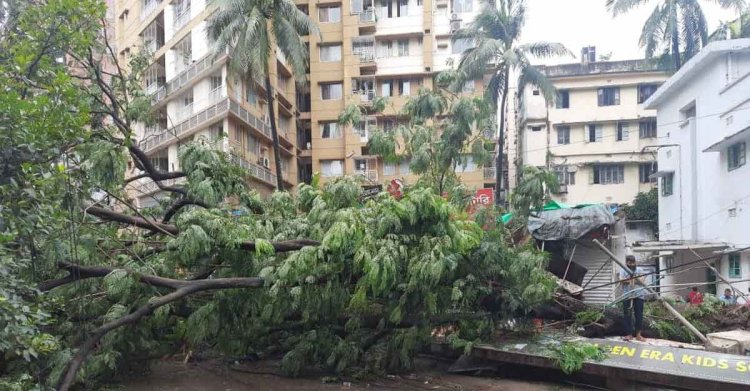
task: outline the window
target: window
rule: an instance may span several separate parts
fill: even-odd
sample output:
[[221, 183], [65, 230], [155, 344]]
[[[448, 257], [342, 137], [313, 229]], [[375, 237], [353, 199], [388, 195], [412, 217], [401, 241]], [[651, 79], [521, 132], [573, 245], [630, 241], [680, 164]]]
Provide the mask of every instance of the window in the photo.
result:
[[682, 120], [686, 120], [697, 117], [696, 116], [696, 107], [695, 102], [693, 102], [687, 106], [681, 110], [680, 109]]
[[410, 80], [399, 80], [398, 83], [399, 88], [399, 92], [401, 96], [409, 96], [410, 94], [410, 84], [411, 84]]
[[383, 166], [383, 175], [395, 175], [396, 173], [396, 166], [394, 163], [390, 163], [386, 162]]
[[569, 104], [569, 90], [558, 90], [557, 95], [556, 104], [556, 108], [559, 109], [567, 109], [570, 107]]
[[246, 101], [249, 103], [254, 105], [257, 104], [258, 97], [253, 85], [253, 81], [251, 81], [247, 83], [246, 88]]
[[617, 123], [617, 128], [616, 141], [627, 141], [629, 138], [629, 125], [626, 123]]
[[321, 84], [321, 100], [338, 100], [342, 99], [343, 90], [342, 83], [332, 83], [328, 84]]
[[342, 137], [342, 133], [338, 123], [333, 122], [320, 123], [321, 135], [322, 139], [334, 139]]
[[539, 89], [535, 89], [532, 91], [532, 95], [534, 96], [538, 96], [540, 95], [540, 91]]
[[653, 138], [657, 137], [657, 122], [656, 118], [652, 118], [644, 120], [639, 122], [639, 136], [641, 139], [648, 138]]
[[662, 177], [662, 184], [661, 195], [664, 197], [669, 196], [673, 194], [673, 179], [674, 175], [673, 173], [669, 173]]
[[260, 155], [260, 143], [257, 138], [252, 135], [248, 132], [246, 135], [246, 139], [247, 143], [246, 147], [248, 152], [256, 156], [256, 157]]
[[393, 96], [393, 80], [386, 80], [382, 82], [381, 89], [381, 95], [385, 97], [392, 96]]
[[558, 126], [556, 127], [557, 131], [557, 143], [561, 145], [566, 144], [570, 144], [570, 126]]
[[538, 132], [542, 130], [542, 127], [540, 126], [531, 126], [530, 128], [532, 132]]
[[398, 0], [397, 18], [398, 17], [408, 16], [408, 6], [409, 0]]
[[407, 39], [399, 39], [397, 42], [397, 52], [399, 57], [404, 56], [409, 56], [409, 40]]
[[158, 170], [163, 171], [169, 171], [168, 164], [168, 149], [163, 149], [158, 152], [149, 158], [151, 162]]
[[464, 38], [460, 39], [457, 39], [452, 41], [452, 54], [460, 54], [464, 52], [464, 51], [473, 47], [473, 41], [469, 38]]
[[593, 124], [589, 124], [587, 128], [588, 132], [586, 138], [587, 142], [601, 142], [603, 138], [603, 130], [601, 125]]
[[471, 12], [473, 8], [473, 0], [452, 0], [452, 12], [455, 13], [462, 13]]
[[639, 168], [639, 183], [651, 183], [655, 181], [649, 177], [657, 171], [657, 162], [650, 162], [648, 163], [640, 163]]
[[459, 160], [454, 170], [457, 173], [471, 172], [476, 171], [476, 167], [471, 156], [465, 156]]
[[611, 164], [609, 165], [595, 165], [592, 167], [593, 173], [593, 183], [606, 185], [607, 184], [619, 184], [624, 183], [624, 165]]
[[410, 159], [402, 159], [400, 163], [399, 164], [399, 173], [403, 175], [406, 175], [411, 173], [410, 164]]
[[342, 160], [321, 160], [320, 163], [321, 175], [324, 177], [330, 177], [341, 176], [343, 175], [344, 161]]
[[393, 16], [393, 10], [392, 1], [390, 0], [381, 0], [380, 3], [380, 11], [379, 16], [383, 18], [392, 18]]
[[727, 152], [728, 170], [731, 171], [740, 167], [744, 165], [746, 160], [746, 149], [745, 142], [740, 142], [732, 145], [728, 147]]
[[598, 106], [605, 106], [620, 105], [620, 87], [603, 87], [598, 89]]
[[741, 278], [741, 259], [740, 254], [736, 253], [728, 254], [728, 278]]
[[341, 61], [342, 53], [342, 44], [329, 44], [325, 45], [320, 45], [320, 62], [332, 62]]
[[665, 268], [664, 266], [665, 271], [669, 271], [669, 270], [673, 269], [674, 259], [675, 258], [671, 255], [666, 255], [668, 256], [663, 256], [664, 264]]
[[214, 142], [218, 140], [224, 136], [223, 130], [223, 126], [220, 124], [212, 126], [209, 129], [209, 140], [213, 142]]
[[341, 6], [326, 6], [324, 7], [319, 7], [318, 9], [319, 23], [337, 23], [341, 21]]
[[462, 86], [462, 93], [473, 93], [475, 90], [475, 82], [472, 80], [468, 80], [470, 81], [466, 81]]
[[555, 172], [557, 176], [558, 184], [561, 185], [575, 185], [575, 172], [570, 171], [568, 166], [555, 166]]
[[641, 104], [643, 103], [657, 90], [658, 86], [657, 84], [639, 84], [638, 87], [638, 103]]

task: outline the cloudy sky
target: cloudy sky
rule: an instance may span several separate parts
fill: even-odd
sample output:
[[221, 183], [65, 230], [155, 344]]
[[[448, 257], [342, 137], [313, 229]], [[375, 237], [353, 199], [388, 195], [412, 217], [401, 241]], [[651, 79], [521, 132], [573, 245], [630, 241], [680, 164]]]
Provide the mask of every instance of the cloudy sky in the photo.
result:
[[[582, 47], [590, 45], [596, 46], [598, 55], [611, 52], [613, 60], [643, 58], [643, 50], [639, 48], [638, 43], [643, 24], [659, 1], [652, 0], [628, 13], [614, 18], [606, 11], [605, 0], [527, 0], [528, 9], [526, 26], [522, 38], [523, 42], [544, 41], [556, 41], [565, 44], [578, 58]], [[701, 1], [709, 26], [709, 33], [719, 25], [720, 21], [734, 19], [736, 12], [721, 9], [712, 1]], [[574, 62], [578, 60], [568, 58], [563, 60], [557, 60], [547, 63]]]

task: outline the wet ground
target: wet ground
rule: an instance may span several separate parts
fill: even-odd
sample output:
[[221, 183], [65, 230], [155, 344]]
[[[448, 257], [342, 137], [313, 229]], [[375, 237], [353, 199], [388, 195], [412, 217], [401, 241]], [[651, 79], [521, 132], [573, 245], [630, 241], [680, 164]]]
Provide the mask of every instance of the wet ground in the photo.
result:
[[403, 390], [411, 391], [432, 390], [529, 391], [575, 390], [580, 388], [550, 383], [521, 381], [506, 379], [464, 376], [449, 374], [434, 368], [425, 367], [412, 374], [394, 375], [362, 382], [349, 382], [338, 379], [328, 379], [330, 383], [324, 383], [321, 376], [293, 379], [286, 378], [278, 375], [278, 369], [274, 363], [261, 362], [244, 365], [229, 365], [217, 362], [185, 363], [177, 361], [161, 361], [153, 364], [151, 373], [143, 377], [129, 379], [122, 383], [124, 391], [192, 391], [213, 390], [222, 391], [261, 390], [332, 391], [336, 390], [357, 391], [380, 391]]

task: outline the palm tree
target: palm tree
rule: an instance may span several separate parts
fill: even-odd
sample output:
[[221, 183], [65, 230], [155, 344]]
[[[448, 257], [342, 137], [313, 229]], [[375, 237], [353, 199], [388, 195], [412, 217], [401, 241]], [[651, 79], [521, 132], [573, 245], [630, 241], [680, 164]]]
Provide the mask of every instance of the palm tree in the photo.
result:
[[709, 36], [709, 41], [713, 41], [729, 39], [750, 38], [750, 7], [744, 10], [736, 20], [722, 22], [718, 28]]
[[557, 91], [546, 76], [530, 64], [529, 56], [544, 58], [568, 55], [572, 56], [571, 52], [560, 43], [543, 42], [520, 44], [519, 40], [525, 23], [525, 0], [486, 0], [478, 16], [465, 28], [459, 30], [453, 37], [453, 42], [461, 40], [471, 40], [474, 46], [463, 52], [458, 66], [459, 82], [480, 79], [489, 73], [490, 79], [484, 95], [492, 104], [494, 108], [498, 108], [498, 97], [500, 101], [500, 117], [498, 142], [499, 150], [496, 162], [496, 171], [495, 202], [499, 205], [503, 204], [502, 191], [505, 187], [503, 172], [503, 144], [510, 78], [513, 73], [518, 75], [518, 91], [523, 91], [528, 85], [538, 88], [548, 102], [553, 102]]
[[[645, 23], [639, 42], [640, 46], [645, 48], [647, 58], [652, 58], [657, 51], [663, 48], [663, 53], [671, 55], [675, 69], [679, 69], [683, 62], [697, 53], [709, 41], [706, 19], [698, 0], [660, 0]], [[650, 0], [606, 0], [606, 5], [613, 15], [617, 16], [649, 1]], [[734, 8], [739, 11], [743, 8], [745, 0], [713, 0], [724, 8]]]
[[208, 37], [216, 42], [213, 52], [220, 54], [229, 49], [231, 57], [230, 67], [247, 79], [251, 79], [253, 74], [264, 77], [266, 94], [274, 152], [278, 189], [283, 191], [283, 186], [279, 140], [277, 130], [273, 94], [269, 70], [271, 61], [275, 61], [274, 49], [282, 53], [291, 67], [298, 84], [304, 84], [309, 57], [302, 35], [318, 34], [317, 25], [302, 11], [297, 8], [293, 0], [210, 0], [211, 4], [216, 6], [217, 10], [207, 23]]

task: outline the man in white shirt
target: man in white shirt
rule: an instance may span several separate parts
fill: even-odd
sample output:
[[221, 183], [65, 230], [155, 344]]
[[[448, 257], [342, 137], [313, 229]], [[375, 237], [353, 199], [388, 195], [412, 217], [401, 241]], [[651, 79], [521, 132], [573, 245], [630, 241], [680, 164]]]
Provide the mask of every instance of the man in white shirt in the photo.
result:
[[[643, 315], [644, 299], [647, 292], [642, 284], [645, 284], [645, 271], [641, 268], [637, 268], [635, 256], [629, 255], [626, 258], [626, 264], [629, 270], [620, 270], [619, 275], [619, 281], [623, 290], [623, 312], [624, 318], [625, 340], [630, 341], [634, 338], [639, 341], [645, 341], [641, 334], [643, 321]], [[635, 321], [633, 325], [633, 314]]]

